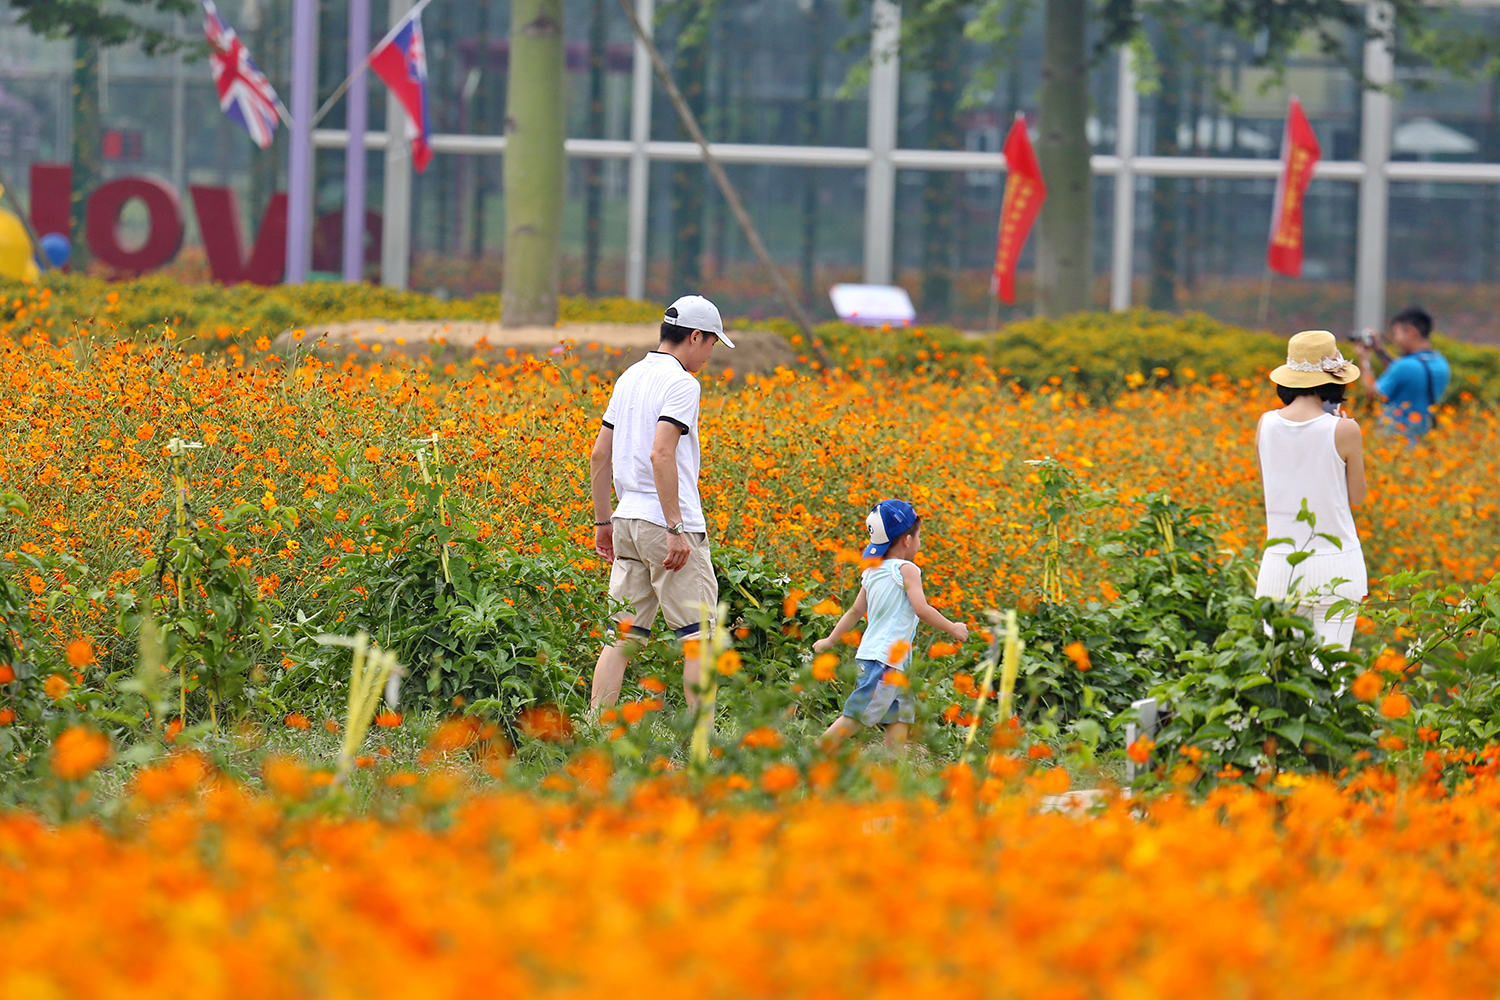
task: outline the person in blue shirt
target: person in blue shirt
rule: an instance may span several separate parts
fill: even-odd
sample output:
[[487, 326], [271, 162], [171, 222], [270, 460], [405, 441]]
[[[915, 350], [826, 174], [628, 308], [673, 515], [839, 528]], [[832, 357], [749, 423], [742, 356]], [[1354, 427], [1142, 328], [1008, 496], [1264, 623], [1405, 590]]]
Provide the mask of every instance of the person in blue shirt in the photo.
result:
[[1384, 400], [1383, 422], [1386, 427], [1404, 434], [1413, 442], [1424, 436], [1433, 424], [1432, 409], [1442, 397], [1452, 379], [1449, 363], [1433, 346], [1430, 339], [1433, 323], [1431, 316], [1423, 309], [1413, 306], [1400, 311], [1391, 321], [1391, 343], [1402, 355], [1394, 359], [1384, 349], [1374, 331], [1366, 331], [1366, 337], [1357, 342], [1356, 348], [1361, 364], [1373, 371], [1374, 358], [1387, 365], [1375, 384], [1376, 393]]
[[871, 538], [861, 557], [871, 564], [861, 575], [862, 586], [852, 606], [842, 615], [830, 635], [813, 643], [814, 653], [828, 653], [864, 617], [868, 621], [856, 654], [860, 677], [841, 714], [816, 742], [819, 749], [831, 753], [849, 736], [867, 727], [884, 726], [886, 746], [896, 750], [904, 746], [916, 713], [908, 672], [918, 622], [924, 622], [948, 634], [959, 643], [966, 642], [970, 633], [966, 623], [952, 621], [930, 605], [925, 596], [920, 568], [912, 561], [921, 547], [921, 519], [909, 503], [895, 498], [881, 500], [866, 518]]

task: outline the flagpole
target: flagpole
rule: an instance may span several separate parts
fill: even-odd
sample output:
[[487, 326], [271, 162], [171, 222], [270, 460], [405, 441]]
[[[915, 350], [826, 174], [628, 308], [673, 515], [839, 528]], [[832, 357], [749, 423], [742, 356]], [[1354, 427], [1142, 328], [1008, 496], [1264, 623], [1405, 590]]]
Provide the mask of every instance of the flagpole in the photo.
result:
[[[345, 195], [343, 226], [342, 277], [347, 284], [363, 281], [366, 189], [366, 171], [365, 138], [368, 104], [368, 85], [362, 77], [350, 90], [346, 110], [348, 140], [345, 152]], [[368, 45], [370, 21], [370, 0], [349, 0], [348, 31], [349, 62], [354, 63], [355, 55]], [[357, 72], [351, 68], [350, 80]]]
[[313, 185], [312, 170], [313, 151], [311, 132], [312, 108], [316, 87], [316, 60], [318, 19], [317, 0], [294, 0], [293, 7], [291, 77], [291, 117], [305, 123], [301, 128], [289, 124], [287, 244], [285, 282], [292, 285], [306, 282], [311, 268], [311, 244]]
[[312, 125], [315, 128], [338, 101], [361, 75], [368, 70], [373, 53], [389, 42], [410, 21], [417, 16], [433, 0], [420, 0], [410, 11], [394, 24], [382, 39], [370, 48], [363, 60], [355, 67], [351, 69], [348, 75], [319, 108], [313, 116]]

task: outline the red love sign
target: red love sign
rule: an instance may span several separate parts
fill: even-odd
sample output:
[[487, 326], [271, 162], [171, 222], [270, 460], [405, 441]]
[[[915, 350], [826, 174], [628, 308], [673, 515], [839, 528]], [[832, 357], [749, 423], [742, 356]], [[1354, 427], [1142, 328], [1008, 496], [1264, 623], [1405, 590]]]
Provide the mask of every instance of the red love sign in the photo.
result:
[[[185, 227], [179, 194], [161, 179], [145, 176], [115, 178], [102, 184], [86, 200], [84, 236], [93, 255], [121, 277], [134, 277], [168, 264], [180, 253]], [[264, 212], [254, 240], [247, 254], [233, 191], [226, 187], [193, 185], [190, 194], [213, 280], [227, 285], [247, 281], [264, 286], [282, 282], [285, 273], [287, 202], [285, 193], [274, 193]], [[36, 234], [72, 232], [71, 205], [72, 173], [70, 164], [35, 163], [31, 169], [31, 221]], [[147, 239], [135, 249], [124, 246], [119, 237], [119, 222], [127, 203], [139, 200], [148, 215]], [[337, 246], [341, 239], [342, 211], [321, 215], [315, 225], [322, 242]], [[381, 216], [367, 211], [364, 225], [369, 238], [365, 261], [380, 260]], [[338, 262], [314, 261], [332, 271]]]

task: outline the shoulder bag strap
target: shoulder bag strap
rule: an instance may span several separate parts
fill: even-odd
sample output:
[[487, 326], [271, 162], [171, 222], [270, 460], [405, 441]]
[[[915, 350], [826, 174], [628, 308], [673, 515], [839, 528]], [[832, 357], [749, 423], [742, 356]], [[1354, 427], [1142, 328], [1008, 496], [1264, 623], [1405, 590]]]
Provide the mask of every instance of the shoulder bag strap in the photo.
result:
[[1422, 365], [1426, 379], [1429, 397], [1429, 403], [1427, 415], [1431, 426], [1435, 428], [1437, 421], [1436, 405], [1438, 401], [1436, 396], [1432, 372], [1426, 356], [1428, 352], [1424, 351], [1417, 355], [1418, 359]]

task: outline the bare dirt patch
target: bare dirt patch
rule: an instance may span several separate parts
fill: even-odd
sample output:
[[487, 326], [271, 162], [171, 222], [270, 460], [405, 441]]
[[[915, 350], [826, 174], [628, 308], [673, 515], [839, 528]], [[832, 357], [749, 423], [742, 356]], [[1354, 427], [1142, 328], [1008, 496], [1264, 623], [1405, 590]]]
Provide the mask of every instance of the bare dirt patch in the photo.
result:
[[[640, 324], [566, 324], [553, 327], [503, 327], [497, 322], [416, 320], [391, 321], [371, 319], [308, 327], [299, 345], [332, 355], [399, 352], [417, 358], [425, 355], [467, 358], [476, 355], [495, 360], [513, 350], [517, 356], [555, 357], [570, 353], [589, 366], [616, 374], [657, 346], [660, 326]], [[717, 346], [706, 370], [708, 377], [721, 377], [725, 369], [732, 370], [737, 378], [750, 373], [766, 376], [779, 367], [796, 367], [798, 355], [784, 338], [772, 332], [755, 330], [729, 331], [737, 346], [732, 350]], [[278, 346], [289, 349], [294, 343], [290, 330], [278, 337]]]

